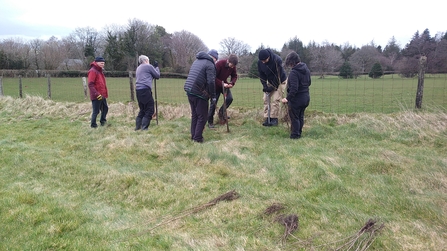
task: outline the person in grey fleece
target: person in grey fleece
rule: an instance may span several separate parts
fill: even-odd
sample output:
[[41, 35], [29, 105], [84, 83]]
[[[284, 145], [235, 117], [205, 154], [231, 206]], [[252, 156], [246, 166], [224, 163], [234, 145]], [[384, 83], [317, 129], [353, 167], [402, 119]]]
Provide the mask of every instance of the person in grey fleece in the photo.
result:
[[152, 94], [152, 85], [153, 79], [160, 79], [160, 71], [158, 67], [158, 62], [156, 61], [151, 65], [148, 57], [144, 55], [139, 55], [139, 65], [136, 70], [136, 92], [138, 103], [139, 108], [139, 112], [136, 118], [136, 125], [135, 130], [148, 130], [152, 117], [154, 113], [154, 100]]

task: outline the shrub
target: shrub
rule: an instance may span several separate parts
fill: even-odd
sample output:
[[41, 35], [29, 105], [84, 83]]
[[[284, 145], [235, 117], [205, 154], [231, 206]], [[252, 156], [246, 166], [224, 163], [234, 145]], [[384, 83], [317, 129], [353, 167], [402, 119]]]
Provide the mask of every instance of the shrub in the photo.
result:
[[383, 70], [381, 65], [379, 64], [381, 63], [375, 63], [371, 69], [368, 75], [369, 77], [374, 79], [379, 78], [383, 75]]

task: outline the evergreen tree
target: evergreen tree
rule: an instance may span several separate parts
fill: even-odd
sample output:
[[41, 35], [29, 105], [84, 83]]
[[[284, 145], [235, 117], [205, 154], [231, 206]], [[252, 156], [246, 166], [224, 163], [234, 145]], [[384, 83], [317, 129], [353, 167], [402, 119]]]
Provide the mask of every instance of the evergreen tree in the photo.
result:
[[349, 62], [344, 62], [340, 69], [339, 76], [340, 77], [344, 79], [353, 78], [353, 72], [351, 66]]
[[368, 75], [370, 77], [376, 79], [376, 78], [380, 78], [383, 74], [382, 65], [381, 67], [380, 63], [375, 63], [371, 69]]

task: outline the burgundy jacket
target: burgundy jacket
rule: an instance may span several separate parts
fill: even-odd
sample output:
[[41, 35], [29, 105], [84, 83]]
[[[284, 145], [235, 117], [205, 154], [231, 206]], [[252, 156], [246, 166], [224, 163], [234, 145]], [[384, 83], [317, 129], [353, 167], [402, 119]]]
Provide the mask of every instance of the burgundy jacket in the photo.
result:
[[[221, 59], [216, 62], [216, 71], [215, 88], [216, 92], [218, 92], [222, 93], [223, 88], [222, 87], [222, 82], [231, 84], [234, 86], [237, 80], [238, 74], [237, 76], [237, 72], [236, 65], [233, 69], [228, 66], [227, 59]], [[228, 81], [228, 77], [231, 76], [231, 79], [229, 83]]]
[[88, 72], [88, 84], [90, 95], [90, 99], [92, 100], [96, 100], [98, 95], [102, 95], [104, 98], [108, 98], [108, 92], [105, 77], [103, 71], [103, 69], [99, 66], [97, 64], [94, 60], [90, 65], [91, 67], [89, 71]]

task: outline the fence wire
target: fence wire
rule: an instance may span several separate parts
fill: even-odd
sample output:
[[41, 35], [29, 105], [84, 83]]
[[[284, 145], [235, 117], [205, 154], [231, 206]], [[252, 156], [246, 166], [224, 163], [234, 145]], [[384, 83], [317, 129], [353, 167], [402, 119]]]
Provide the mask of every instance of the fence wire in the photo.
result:
[[[418, 82], [418, 78], [402, 78], [397, 75], [387, 75], [377, 79], [373, 79], [363, 76], [356, 79], [343, 79], [333, 76], [323, 78], [313, 77], [310, 89], [311, 101], [308, 109], [323, 112], [344, 114], [349, 113], [367, 112], [374, 113], [390, 113], [410, 109], [414, 109]], [[63, 102], [90, 102], [88, 92], [85, 92], [82, 78], [52, 78], [48, 77], [34, 78], [27, 78], [18, 77], [14, 78], [0, 78], [0, 95], [15, 97], [19, 98], [26, 95], [37, 96]], [[262, 96], [262, 86], [259, 79], [247, 78], [240, 78], [232, 90], [234, 100], [231, 106], [232, 109], [262, 109], [263, 105]], [[423, 108], [447, 109], [447, 74], [427, 74], [424, 79], [423, 100]], [[174, 105], [187, 104], [188, 100], [183, 89], [185, 79], [163, 78], [156, 81], [158, 104], [170, 104]], [[106, 78], [109, 94], [108, 103], [119, 102], [134, 102], [134, 91], [135, 79], [129, 78]]]

